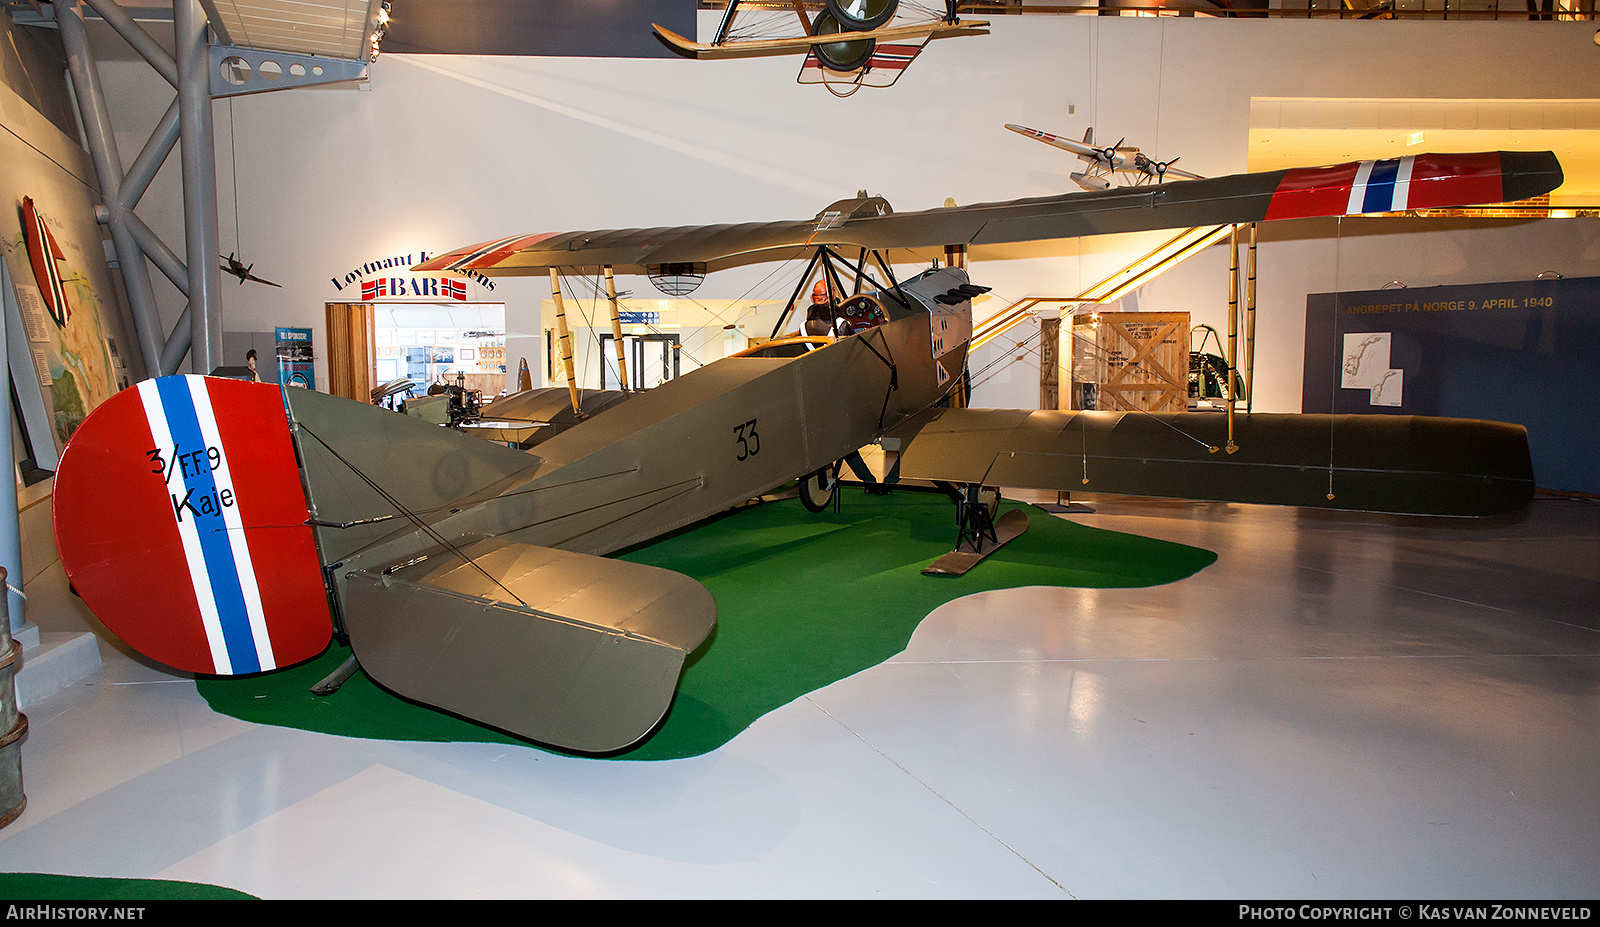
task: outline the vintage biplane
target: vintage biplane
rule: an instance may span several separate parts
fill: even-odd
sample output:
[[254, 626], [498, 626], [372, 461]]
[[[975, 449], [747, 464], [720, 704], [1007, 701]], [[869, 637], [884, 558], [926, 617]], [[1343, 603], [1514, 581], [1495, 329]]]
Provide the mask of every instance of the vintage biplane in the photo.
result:
[[1085, 171], [1070, 173], [1070, 178], [1084, 190], [1108, 190], [1116, 180], [1125, 186], [1166, 183], [1169, 174], [1172, 179], [1200, 180], [1201, 176], [1172, 166], [1179, 158], [1162, 161], [1153, 160], [1134, 146], [1126, 146], [1123, 138], [1112, 146], [1100, 147], [1093, 142], [1093, 127], [1088, 128], [1080, 142], [1019, 125], [1005, 124], [1006, 129], [1076, 154], [1088, 166]]
[[987, 34], [988, 22], [959, 20], [956, 0], [943, 0], [942, 9], [909, 0], [730, 0], [711, 42], [697, 42], [655, 23], [654, 30], [661, 39], [682, 55], [707, 60], [803, 53], [806, 57], [798, 80], [802, 83], [821, 83], [845, 96], [862, 86], [885, 87], [893, 84], [932, 38]]
[[417, 268], [511, 275], [600, 268], [678, 280], [745, 263], [798, 258], [806, 265], [793, 300], [819, 271], [840, 303], [833, 336], [775, 340], [619, 401], [588, 404], [572, 390], [570, 425], [523, 452], [349, 399], [230, 380], [178, 375], [144, 382], [102, 403], [71, 438], [56, 475], [53, 519], [63, 566], [88, 607], [131, 647], [177, 669], [213, 675], [263, 672], [317, 656], [337, 628], [368, 675], [399, 694], [541, 742], [594, 754], [624, 748], [648, 734], [669, 707], [685, 658], [706, 640], [717, 619], [713, 596], [691, 577], [606, 557], [828, 468], [874, 440], [901, 441], [901, 477], [941, 481], [967, 500], [994, 486], [1070, 489], [1414, 513], [1480, 515], [1520, 508], [1533, 494], [1526, 431], [1511, 424], [1398, 416], [1252, 415], [1241, 420], [1230, 453], [1220, 453], [1228, 415], [986, 410], [946, 405], [965, 368], [976, 287], [958, 263], [900, 276], [895, 259], [919, 249], [1072, 237], [1102, 233], [1524, 199], [1558, 186], [1562, 170], [1549, 152], [1418, 156], [897, 214], [880, 197], [856, 196], [803, 221], [514, 236], [456, 250]]

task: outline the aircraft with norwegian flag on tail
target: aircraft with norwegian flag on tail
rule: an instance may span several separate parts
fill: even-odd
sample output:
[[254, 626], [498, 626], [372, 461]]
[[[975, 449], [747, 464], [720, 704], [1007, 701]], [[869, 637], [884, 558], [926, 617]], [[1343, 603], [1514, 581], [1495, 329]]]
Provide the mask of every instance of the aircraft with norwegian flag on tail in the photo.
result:
[[972, 329], [971, 298], [984, 292], [959, 265], [895, 273], [895, 258], [915, 249], [1056, 239], [1107, 233], [1503, 202], [1547, 193], [1562, 182], [1561, 166], [1549, 151], [1435, 155], [1159, 184], [900, 213], [864, 192], [800, 221], [515, 235], [455, 250], [412, 269], [496, 276], [592, 271], [648, 274], [680, 286], [723, 268], [762, 261], [805, 260], [795, 298], [819, 271], [838, 309], [828, 334], [772, 340], [641, 392], [596, 400], [569, 384], [567, 424], [524, 450], [502, 446], [366, 404], [299, 389], [181, 375], [140, 384], [102, 403], [73, 434], [55, 478], [54, 517], [60, 558], [76, 590], [105, 625], [144, 655], [183, 671], [221, 675], [262, 672], [315, 657], [337, 633], [372, 679], [404, 696], [546, 744], [589, 754], [620, 750], [648, 735], [669, 708], [686, 657], [706, 642], [716, 622], [716, 600], [691, 577], [605, 556], [702, 520], [799, 478], [810, 504], [836, 490], [841, 460], [885, 437], [901, 441], [900, 478], [933, 481], [956, 501], [958, 551], [980, 558], [1020, 526], [995, 523], [991, 486], [1076, 490], [1419, 514], [1486, 515], [1519, 509], [1534, 492], [1526, 430], [1502, 423], [1396, 415], [1250, 415], [1231, 433], [1222, 414], [966, 409], [960, 399]]

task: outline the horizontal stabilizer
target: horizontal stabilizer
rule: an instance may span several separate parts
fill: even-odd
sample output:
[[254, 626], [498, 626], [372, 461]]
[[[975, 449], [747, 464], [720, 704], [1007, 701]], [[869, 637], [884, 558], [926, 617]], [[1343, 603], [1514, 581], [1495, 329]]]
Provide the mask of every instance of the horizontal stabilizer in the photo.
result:
[[454, 551], [443, 549], [388, 569], [348, 573], [345, 620], [353, 651], [372, 678], [401, 695], [540, 742], [584, 753], [604, 753], [626, 748], [650, 732], [668, 710], [685, 658], [707, 638], [715, 624], [716, 604], [708, 589], [689, 577], [655, 567], [495, 539], [481, 539]]
[[[529, 448], [629, 398], [632, 394], [618, 390], [578, 389], [581, 415], [573, 410], [570, 391], [565, 387], [543, 387], [513, 393], [486, 404], [481, 408], [481, 420], [487, 428], [500, 427], [507, 436], [499, 439], [512, 440], [512, 429], [522, 425], [529, 429], [514, 439], [521, 448]], [[473, 434], [476, 430], [468, 428], [464, 433]]]
[[324, 564], [334, 563], [369, 543], [397, 531], [414, 529], [406, 514], [428, 516], [539, 462], [537, 457], [382, 408], [298, 388], [285, 392], [304, 476], [305, 492], [316, 527], [317, 544]]
[[1235, 416], [1234, 453], [1228, 453], [1228, 416], [1217, 412], [1145, 413], [949, 409], [930, 412], [898, 432], [908, 443], [901, 457], [902, 477], [1025, 488], [1126, 494], [1428, 515], [1490, 515], [1513, 511], [1529, 503], [1534, 489], [1526, 429], [1518, 425], [1465, 419], [1378, 415], [1253, 414]]

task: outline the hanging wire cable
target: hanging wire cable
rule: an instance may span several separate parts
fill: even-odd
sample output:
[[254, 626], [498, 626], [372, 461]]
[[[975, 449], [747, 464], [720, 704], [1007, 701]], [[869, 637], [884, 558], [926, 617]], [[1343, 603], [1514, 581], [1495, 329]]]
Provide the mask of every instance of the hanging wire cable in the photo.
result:
[[[1342, 238], [1342, 216], [1336, 219], [1334, 298], [1333, 302], [1334, 316], [1334, 342], [1337, 353], [1340, 340], [1339, 329], [1340, 304], [1342, 299], [1340, 288], [1341, 270], [1340, 265]], [[1335, 497], [1334, 478], [1334, 418], [1337, 388], [1330, 389], [1329, 418], [1329, 431], [1328, 440], [1329, 446], [1328, 485], [1327, 500], [1333, 501]]]
[[236, 252], [242, 260], [244, 252], [240, 232], [240, 219], [239, 212], [237, 150], [234, 115], [234, 98], [229, 97], [230, 158], [232, 162], [231, 177], [233, 196], [233, 208], [235, 219], [235, 238]]

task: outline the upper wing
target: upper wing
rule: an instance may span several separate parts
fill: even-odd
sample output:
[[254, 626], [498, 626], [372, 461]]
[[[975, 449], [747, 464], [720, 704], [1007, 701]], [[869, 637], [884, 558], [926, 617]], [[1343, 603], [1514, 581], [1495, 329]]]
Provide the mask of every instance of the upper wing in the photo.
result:
[[943, 208], [894, 214], [877, 198], [858, 201], [861, 207], [844, 214], [831, 207], [811, 220], [557, 233], [504, 238], [462, 248], [415, 267], [420, 271], [475, 271], [488, 275], [540, 274], [551, 268], [612, 266], [621, 272], [645, 273], [650, 266], [674, 263], [704, 263], [708, 270], [796, 256], [817, 245], [888, 250], [963, 244], [976, 246], [1170, 228], [1393, 211], [1520, 200], [1556, 189], [1564, 175], [1553, 152], [1491, 152], [1467, 154], [1428, 154], [1320, 168], [1304, 168]]

